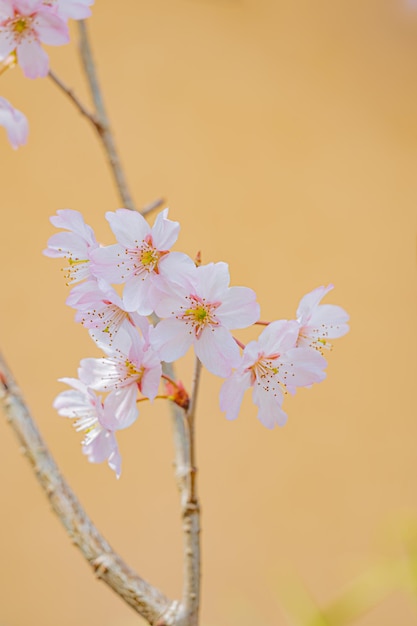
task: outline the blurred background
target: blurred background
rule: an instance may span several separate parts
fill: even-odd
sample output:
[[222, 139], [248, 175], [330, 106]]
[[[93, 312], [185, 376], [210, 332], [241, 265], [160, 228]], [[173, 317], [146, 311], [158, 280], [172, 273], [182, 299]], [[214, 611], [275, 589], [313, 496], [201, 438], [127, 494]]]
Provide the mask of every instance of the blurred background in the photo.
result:
[[[335, 342], [325, 382], [285, 400], [288, 425], [270, 432], [259, 423], [249, 393], [237, 421], [229, 423], [217, 407], [221, 380], [204, 371], [197, 422], [198, 479], [202, 508], [203, 585], [202, 626], [310, 625], [318, 606], [324, 612], [315, 624], [417, 625], [416, 367], [417, 103], [417, 6], [406, 0], [152, 0], [99, 1], [95, 4], [89, 26], [108, 111], [136, 202], [141, 206], [162, 195], [182, 228], [176, 248], [193, 256], [201, 249], [203, 262], [227, 260], [234, 285], [248, 285], [257, 292], [263, 319], [293, 318], [301, 296], [319, 285], [333, 283], [335, 288], [325, 301], [343, 306], [351, 315], [351, 334]], [[178, 498], [172, 467], [174, 455], [169, 412], [163, 402], [144, 407], [134, 427], [118, 435], [124, 466], [119, 482], [106, 465], [90, 465], [81, 453], [81, 436], [50, 405], [63, 387], [58, 377], [75, 376], [80, 358], [100, 355], [83, 328], [73, 324], [74, 312], [64, 305], [68, 292], [59, 262], [42, 257], [42, 251], [54, 231], [48, 218], [63, 207], [79, 209], [105, 245], [114, 241], [103, 214], [120, 206], [102, 150], [89, 124], [49, 79], [29, 81], [18, 68], [1, 76], [1, 93], [30, 118], [30, 143], [14, 153], [0, 131], [1, 181], [0, 271], [2, 290], [0, 317], [1, 348], [62, 471], [103, 534], [137, 572], [171, 597], [180, 596], [182, 580], [181, 539]], [[93, 574], [52, 513], [5, 419], [0, 421], [1, 494], [0, 551], [0, 625], [127, 626], [144, 622]], [[87, 103], [89, 98], [77, 55], [77, 28], [69, 46], [49, 49], [52, 69]], [[193, 360], [187, 356], [179, 365], [180, 379], [190, 388]]]

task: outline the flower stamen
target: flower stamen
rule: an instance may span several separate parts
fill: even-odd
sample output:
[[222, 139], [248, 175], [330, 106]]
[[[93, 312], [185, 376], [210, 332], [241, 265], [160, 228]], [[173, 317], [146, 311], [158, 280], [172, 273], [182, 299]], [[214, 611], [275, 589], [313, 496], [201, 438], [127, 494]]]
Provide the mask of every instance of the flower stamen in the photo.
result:
[[205, 299], [195, 295], [191, 295], [186, 297], [189, 301], [191, 306], [184, 311], [177, 319], [180, 319], [191, 325], [195, 335], [197, 339], [200, 338], [203, 331], [207, 326], [216, 327], [220, 325], [220, 323], [216, 317], [214, 311], [220, 306], [220, 302], [208, 303]]

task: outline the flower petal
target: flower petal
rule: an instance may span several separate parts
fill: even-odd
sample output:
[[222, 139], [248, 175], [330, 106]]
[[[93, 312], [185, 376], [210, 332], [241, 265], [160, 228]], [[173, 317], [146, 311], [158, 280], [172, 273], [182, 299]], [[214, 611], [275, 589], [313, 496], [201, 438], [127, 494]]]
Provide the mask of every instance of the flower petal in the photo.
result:
[[259, 305], [256, 301], [256, 294], [252, 289], [245, 287], [231, 287], [228, 290], [216, 312], [217, 317], [219, 318], [224, 326], [230, 330], [232, 329], [245, 328], [255, 323], [259, 319], [260, 313], [260, 309]]
[[195, 353], [206, 368], [215, 375], [222, 377], [226, 377], [230, 375], [233, 367], [238, 365], [240, 358], [240, 351], [230, 332], [225, 328], [221, 326], [215, 329], [206, 328], [198, 339], [194, 344]]
[[127, 248], [134, 248], [143, 241], [145, 237], [149, 234], [151, 229], [143, 216], [135, 211], [131, 211], [127, 209], [122, 208], [114, 212], [107, 212], [106, 217], [117, 240], [121, 245]]
[[152, 346], [162, 360], [168, 362], [175, 361], [186, 353], [193, 342], [193, 334], [188, 331], [188, 327], [181, 321], [174, 318], [169, 318], [159, 322], [151, 334], [150, 339]]
[[47, 76], [49, 69], [49, 59], [47, 53], [42, 48], [37, 40], [24, 38], [19, 44], [17, 48], [17, 56], [19, 64], [22, 68], [24, 75], [28, 78], [34, 79]]
[[226, 379], [221, 388], [220, 393], [220, 409], [226, 413], [226, 418], [229, 420], [237, 419], [245, 391], [251, 386], [251, 379], [250, 372], [247, 372], [242, 375], [234, 374]]

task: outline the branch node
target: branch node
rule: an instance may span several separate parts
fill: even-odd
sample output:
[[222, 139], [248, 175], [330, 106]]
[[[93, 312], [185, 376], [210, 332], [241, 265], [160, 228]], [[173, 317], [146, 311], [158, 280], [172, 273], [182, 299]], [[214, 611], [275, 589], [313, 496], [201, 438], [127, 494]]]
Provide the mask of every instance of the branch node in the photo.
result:
[[104, 553], [90, 562], [94, 570], [95, 574], [97, 578], [102, 578], [111, 568], [112, 564], [112, 560], [111, 555]]

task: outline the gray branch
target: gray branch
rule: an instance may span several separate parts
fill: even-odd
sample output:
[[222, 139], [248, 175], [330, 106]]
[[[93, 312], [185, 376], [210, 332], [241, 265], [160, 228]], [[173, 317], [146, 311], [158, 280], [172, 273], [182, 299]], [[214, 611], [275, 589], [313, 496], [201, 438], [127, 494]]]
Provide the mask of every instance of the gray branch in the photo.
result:
[[169, 600], [156, 588], [140, 577], [124, 563], [102, 536], [87, 515], [61, 473], [39, 432], [21, 394], [21, 393], [0, 353], [0, 400], [3, 405], [7, 418], [17, 437], [24, 453], [49, 500], [53, 510], [60, 519], [72, 541], [79, 549], [94, 571], [97, 577], [105, 582], [132, 607], [153, 626], [180, 626], [179, 615], [183, 612], [179, 602]]

